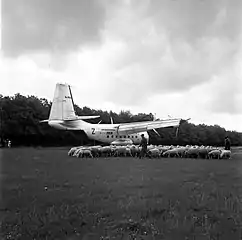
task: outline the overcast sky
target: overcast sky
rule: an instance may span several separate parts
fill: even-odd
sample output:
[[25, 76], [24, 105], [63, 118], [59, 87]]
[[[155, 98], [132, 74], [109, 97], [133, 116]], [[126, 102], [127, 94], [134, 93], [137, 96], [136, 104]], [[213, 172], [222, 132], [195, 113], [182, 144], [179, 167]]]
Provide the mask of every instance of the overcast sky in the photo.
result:
[[67, 82], [73, 86], [72, 90], [75, 103], [81, 107], [86, 106], [96, 109], [117, 111], [129, 110], [133, 113], [155, 113], [158, 118], [165, 118], [169, 115], [184, 118], [190, 117], [193, 123], [217, 124], [229, 130], [242, 131], [242, 0], [103, 0], [2, 0], [2, 16], [1, 20], [2, 34], [0, 62], [0, 93], [4, 95], [13, 95], [18, 92], [24, 95], [34, 95], [52, 100], [56, 82]]

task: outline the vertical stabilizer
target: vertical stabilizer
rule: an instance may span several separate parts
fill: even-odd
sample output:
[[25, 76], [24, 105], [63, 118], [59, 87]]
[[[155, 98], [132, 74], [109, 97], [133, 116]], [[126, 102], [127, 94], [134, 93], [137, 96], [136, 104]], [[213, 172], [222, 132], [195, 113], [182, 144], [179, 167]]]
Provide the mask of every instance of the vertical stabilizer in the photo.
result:
[[63, 120], [76, 119], [77, 117], [74, 110], [74, 106], [72, 96], [70, 89], [70, 86], [66, 84], [57, 83], [52, 104], [50, 113], [49, 120]]

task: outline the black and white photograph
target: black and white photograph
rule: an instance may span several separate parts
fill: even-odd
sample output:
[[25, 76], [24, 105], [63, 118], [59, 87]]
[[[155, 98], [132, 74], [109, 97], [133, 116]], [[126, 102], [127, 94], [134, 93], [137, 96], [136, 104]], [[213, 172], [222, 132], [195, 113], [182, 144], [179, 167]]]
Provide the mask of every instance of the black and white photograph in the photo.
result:
[[0, 0], [0, 239], [7, 240], [186, 240], [242, 240], [242, 0]]

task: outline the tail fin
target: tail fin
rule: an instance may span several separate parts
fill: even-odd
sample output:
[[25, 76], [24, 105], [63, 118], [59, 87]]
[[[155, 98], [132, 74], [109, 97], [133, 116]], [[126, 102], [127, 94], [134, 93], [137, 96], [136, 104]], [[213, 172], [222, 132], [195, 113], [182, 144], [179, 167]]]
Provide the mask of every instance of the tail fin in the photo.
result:
[[91, 119], [101, 117], [99, 116], [77, 116], [74, 109], [74, 103], [71, 91], [70, 85], [66, 84], [57, 83], [55, 88], [54, 97], [51, 108], [50, 113], [49, 119], [41, 121], [42, 122], [47, 122], [51, 120], [72, 120], [83, 119], [83, 120], [87, 119]]
[[74, 108], [73, 100], [70, 88], [70, 86], [66, 84], [57, 83], [55, 91], [49, 118], [49, 120], [67, 120], [76, 119], [77, 117], [75, 113]]

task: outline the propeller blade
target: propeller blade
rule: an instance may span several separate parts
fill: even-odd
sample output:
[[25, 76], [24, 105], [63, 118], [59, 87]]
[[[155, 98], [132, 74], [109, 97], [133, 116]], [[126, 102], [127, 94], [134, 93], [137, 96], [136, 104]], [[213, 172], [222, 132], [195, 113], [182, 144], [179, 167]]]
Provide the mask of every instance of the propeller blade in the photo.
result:
[[99, 124], [103, 121], [101, 120], [97, 123]]
[[154, 116], [153, 121], [156, 121], [156, 113], [154, 113]]
[[161, 137], [159, 133], [154, 129], [153, 130], [157, 135]]
[[110, 119], [112, 125], [113, 123], [113, 119], [110, 115]]
[[176, 132], [176, 139], [178, 137], [179, 127], [177, 127]]

